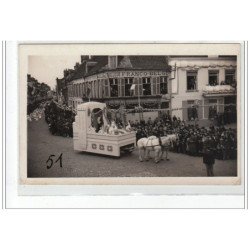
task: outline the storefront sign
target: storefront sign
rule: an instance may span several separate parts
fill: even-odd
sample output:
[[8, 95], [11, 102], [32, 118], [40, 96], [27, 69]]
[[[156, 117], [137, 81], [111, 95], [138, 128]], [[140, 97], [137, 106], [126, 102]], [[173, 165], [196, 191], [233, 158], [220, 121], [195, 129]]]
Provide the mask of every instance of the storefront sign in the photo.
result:
[[97, 75], [97, 78], [109, 78], [130, 77], [145, 77], [162, 76], [166, 76], [168, 75], [166, 71], [117, 71], [113, 72], [108, 72], [100, 74]]

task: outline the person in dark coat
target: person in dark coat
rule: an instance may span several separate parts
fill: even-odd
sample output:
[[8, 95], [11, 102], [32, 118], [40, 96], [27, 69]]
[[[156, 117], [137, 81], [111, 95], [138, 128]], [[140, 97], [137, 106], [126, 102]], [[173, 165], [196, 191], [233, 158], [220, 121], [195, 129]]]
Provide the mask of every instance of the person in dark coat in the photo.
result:
[[212, 141], [213, 140], [209, 137], [206, 137], [204, 143], [203, 159], [203, 163], [205, 164], [207, 172], [207, 176], [214, 176], [213, 168], [215, 161], [215, 156], [213, 148], [211, 147]]

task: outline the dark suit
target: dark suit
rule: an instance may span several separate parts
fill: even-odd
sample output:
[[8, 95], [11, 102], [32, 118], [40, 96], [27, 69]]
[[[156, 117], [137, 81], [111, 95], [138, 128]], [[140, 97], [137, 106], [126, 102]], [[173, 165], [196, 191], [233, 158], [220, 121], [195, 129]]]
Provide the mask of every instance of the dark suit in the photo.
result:
[[215, 156], [214, 152], [211, 148], [209, 149], [205, 149], [203, 153], [203, 162], [206, 166], [207, 172], [207, 176], [214, 176], [213, 170], [213, 166], [215, 162]]

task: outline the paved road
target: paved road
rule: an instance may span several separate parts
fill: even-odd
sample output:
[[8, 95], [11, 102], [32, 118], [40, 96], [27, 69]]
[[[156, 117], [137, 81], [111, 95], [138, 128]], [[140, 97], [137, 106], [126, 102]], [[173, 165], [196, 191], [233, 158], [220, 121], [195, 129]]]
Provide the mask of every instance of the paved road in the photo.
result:
[[[77, 152], [73, 151], [73, 140], [74, 139], [51, 135], [48, 129], [48, 126], [44, 120], [44, 118], [37, 121], [28, 122], [28, 177], [115, 177], [145, 177], [186, 176], [206, 176], [205, 168], [203, 165], [201, 157], [193, 157], [181, 154], [169, 153], [170, 161], [162, 161], [156, 165], [151, 159], [149, 162], [139, 162], [138, 157], [138, 151], [136, 150], [131, 154], [123, 155], [119, 158], [114, 158], [106, 156]], [[236, 160], [232, 160], [222, 161], [216, 160], [214, 171], [216, 176], [236, 176], [237, 172], [236, 168]], [[54, 160], [58, 158], [62, 152], [62, 169], [58, 160], [50, 169], [47, 169], [46, 162], [51, 154], [55, 155]]]

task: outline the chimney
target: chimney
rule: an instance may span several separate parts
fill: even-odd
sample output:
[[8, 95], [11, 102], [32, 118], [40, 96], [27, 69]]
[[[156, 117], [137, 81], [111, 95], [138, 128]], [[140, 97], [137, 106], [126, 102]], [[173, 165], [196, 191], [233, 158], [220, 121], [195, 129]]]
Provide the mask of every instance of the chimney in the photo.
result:
[[77, 62], [74, 67], [74, 70], [78, 69], [80, 64]]
[[89, 56], [81, 55], [81, 63], [85, 62], [89, 60]]
[[68, 73], [68, 70], [66, 68], [64, 71], [64, 77], [67, 77]]
[[118, 60], [117, 56], [108, 56], [108, 65], [110, 69], [114, 69], [117, 68]]

